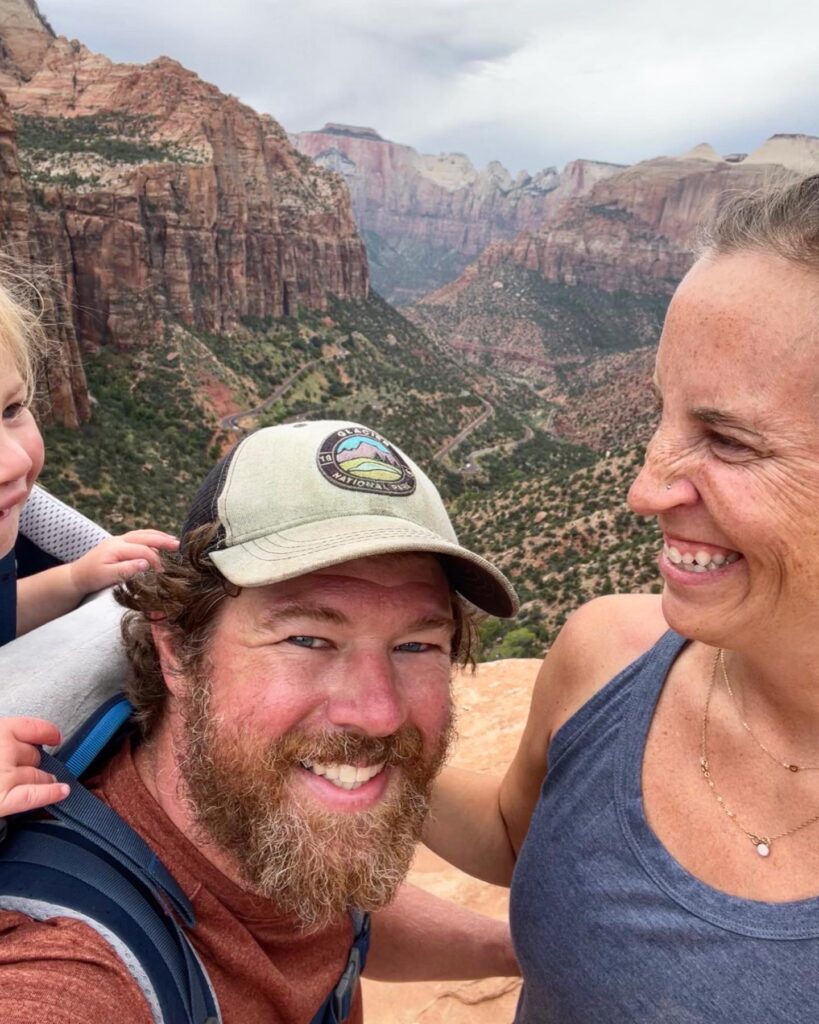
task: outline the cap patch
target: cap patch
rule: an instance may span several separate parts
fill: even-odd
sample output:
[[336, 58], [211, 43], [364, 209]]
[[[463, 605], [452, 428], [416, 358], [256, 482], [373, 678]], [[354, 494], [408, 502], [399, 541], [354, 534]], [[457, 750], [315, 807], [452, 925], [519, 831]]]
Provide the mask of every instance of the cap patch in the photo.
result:
[[415, 477], [404, 459], [388, 441], [370, 429], [361, 426], [336, 430], [322, 442], [317, 455], [318, 468], [328, 481], [341, 488], [356, 491], [367, 491], [398, 496], [409, 496], [415, 491], [416, 485]]

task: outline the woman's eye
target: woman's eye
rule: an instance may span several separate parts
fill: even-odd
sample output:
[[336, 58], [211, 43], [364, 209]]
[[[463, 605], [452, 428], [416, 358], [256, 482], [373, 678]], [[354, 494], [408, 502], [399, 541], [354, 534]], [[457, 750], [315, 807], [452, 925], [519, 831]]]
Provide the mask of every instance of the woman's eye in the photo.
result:
[[408, 642], [397, 645], [396, 650], [409, 653], [423, 653], [431, 649], [433, 645], [422, 642]]
[[716, 445], [729, 451], [737, 453], [750, 452], [751, 450], [748, 446], [735, 438], [724, 435], [712, 433], [711, 438], [712, 444]]
[[319, 649], [329, 647], [328, 641], [318, 637], [303, 635], [289, 636], [286, 642], [300, 647], [304, 647], [310, 649]]

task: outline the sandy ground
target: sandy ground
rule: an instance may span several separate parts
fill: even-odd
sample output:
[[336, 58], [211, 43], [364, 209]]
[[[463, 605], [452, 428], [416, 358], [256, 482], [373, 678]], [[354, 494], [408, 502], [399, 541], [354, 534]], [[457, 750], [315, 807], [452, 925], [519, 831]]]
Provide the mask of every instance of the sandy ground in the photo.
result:
[[[455, 695], [459, 718], [459, 737], [452, 763], [461, 767], [496, 773], [502, 772], [515, 751], [528, 709], [531, 692], [539, 662], [530, 658], [481, 664], [475, 674], [460, 674], [455, 681]], [[390, 984], [364, 980], [365, 1024], [506, 1024], [513, 1019], [519, 984], [515, 979], [487, 979], [481, 981]], [[500, 919], [507, 915], [508, 891], [469, 878], [423, 847], [418, 852], [410, 876], [411, 882], [429, 891]]]

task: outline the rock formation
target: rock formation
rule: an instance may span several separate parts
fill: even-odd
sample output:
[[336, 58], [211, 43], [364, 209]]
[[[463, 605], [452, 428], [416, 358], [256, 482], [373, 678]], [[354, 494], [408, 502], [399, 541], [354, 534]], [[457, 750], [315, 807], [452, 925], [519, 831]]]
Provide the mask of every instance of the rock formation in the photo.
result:
[[[513, 241], [493, 243], [457, 280], [424, 297], [415, 308], [414, 318], [474, 358], [487, 353], [486, 338], [489, 333], [513, 343], [513, 333], [502, 330], [501, 319], [516, 325], [516, 336], [524, 340], [518, 351], [504, 350], [504, 358], [522, 365], [553, 358], [558, 350], [571, 357], [590, 335], [588, 349], [626, 348], [649, 342], [658, 330], [662, 306], [690, 265], [698, 233], [712, 219], [727, 193], [795, 179], [800, 174], [819, 171], [819, 139], [803, 136], [775, 136], [749, 157], [727, 161], [704, 143], [680, 158], [662, 157], [645, 161], [595, 182], [586, 193], [562, 201], [538, 230], [521, 232]], [[601, 320], [593, 318], [599, 308], [622, 319], [620, 344], [600, 340]], [[491, 332], [482, 330], [480, 308], [492, 322]]]
[[[344, 182], [294, 151], [281, 127], [269, 116], [260, 115], [166, 57], [143, 66], [116, 64], [76, 42], [57, 37], [40, 17], [33, 0], [0, 0], [0, 83], [17, 124], [19, 163], [29, 199], [29, 232], [38, 257], [62, 269], [80, 347], [148, 345], [167, 318], [208, 331], [228, 332], [243, 318], [276, 317], [293, 313], [301, 306], [323, 309], [328, 293], [344, 298], [364, 298], [369, 287], [366, 254], [354, 223]], [[10, 127], [4, 135], [7, 152], [14, 146]]]
[[21, 289], [21, 298], [41, 312], [45, 328], [52, 340], [44, 362], [43, 374], [44, 394], [38, 395], [42, 420], [52, 419], [74, 428], [89, 417], [89, 399], [70, 304], [73, 288], [70, 272], [71, 256], [66, 236], [45, 240], [38, 226], [39, 209], [31, 205], [29, 193], [22, 178], [17, 150], [15, 123], [4, 96], [0, 92], [0, 234], [3, 250], [2, 268], [11, 275], [11, 282], [20, 278], [33, 284], [33, 289]]
[[409, 301], [455, 277], [494, 240], [511, 240], [522, 230], [532, 230], [544, 222], [563, 199], [587, 192], [594, 183], [622, 169], [617, 165], [588, 161], [574, 161], [560, 173], [551, 167], [531, 175], [523, 171], [514, 178], [498, 161], [478, 172], [464, 154], [422, 155], [410, 147], [384, 140], [374, 129], [328, 124], [320, 131], [291, 135], [296, 147], [319, 164], [342, 174], [349, 188], [358, 225], [368, 243], [374, 285], [390, 300]]

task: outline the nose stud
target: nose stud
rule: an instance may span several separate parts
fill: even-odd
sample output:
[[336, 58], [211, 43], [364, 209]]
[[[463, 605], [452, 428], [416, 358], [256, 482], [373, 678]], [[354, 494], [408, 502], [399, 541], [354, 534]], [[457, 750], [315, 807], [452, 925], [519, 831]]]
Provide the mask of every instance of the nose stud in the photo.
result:
[[665, 484], [665, 489], [666, 491], [670, 491], [672, 489], [673, 483], [674, 482], [669, 482]]

